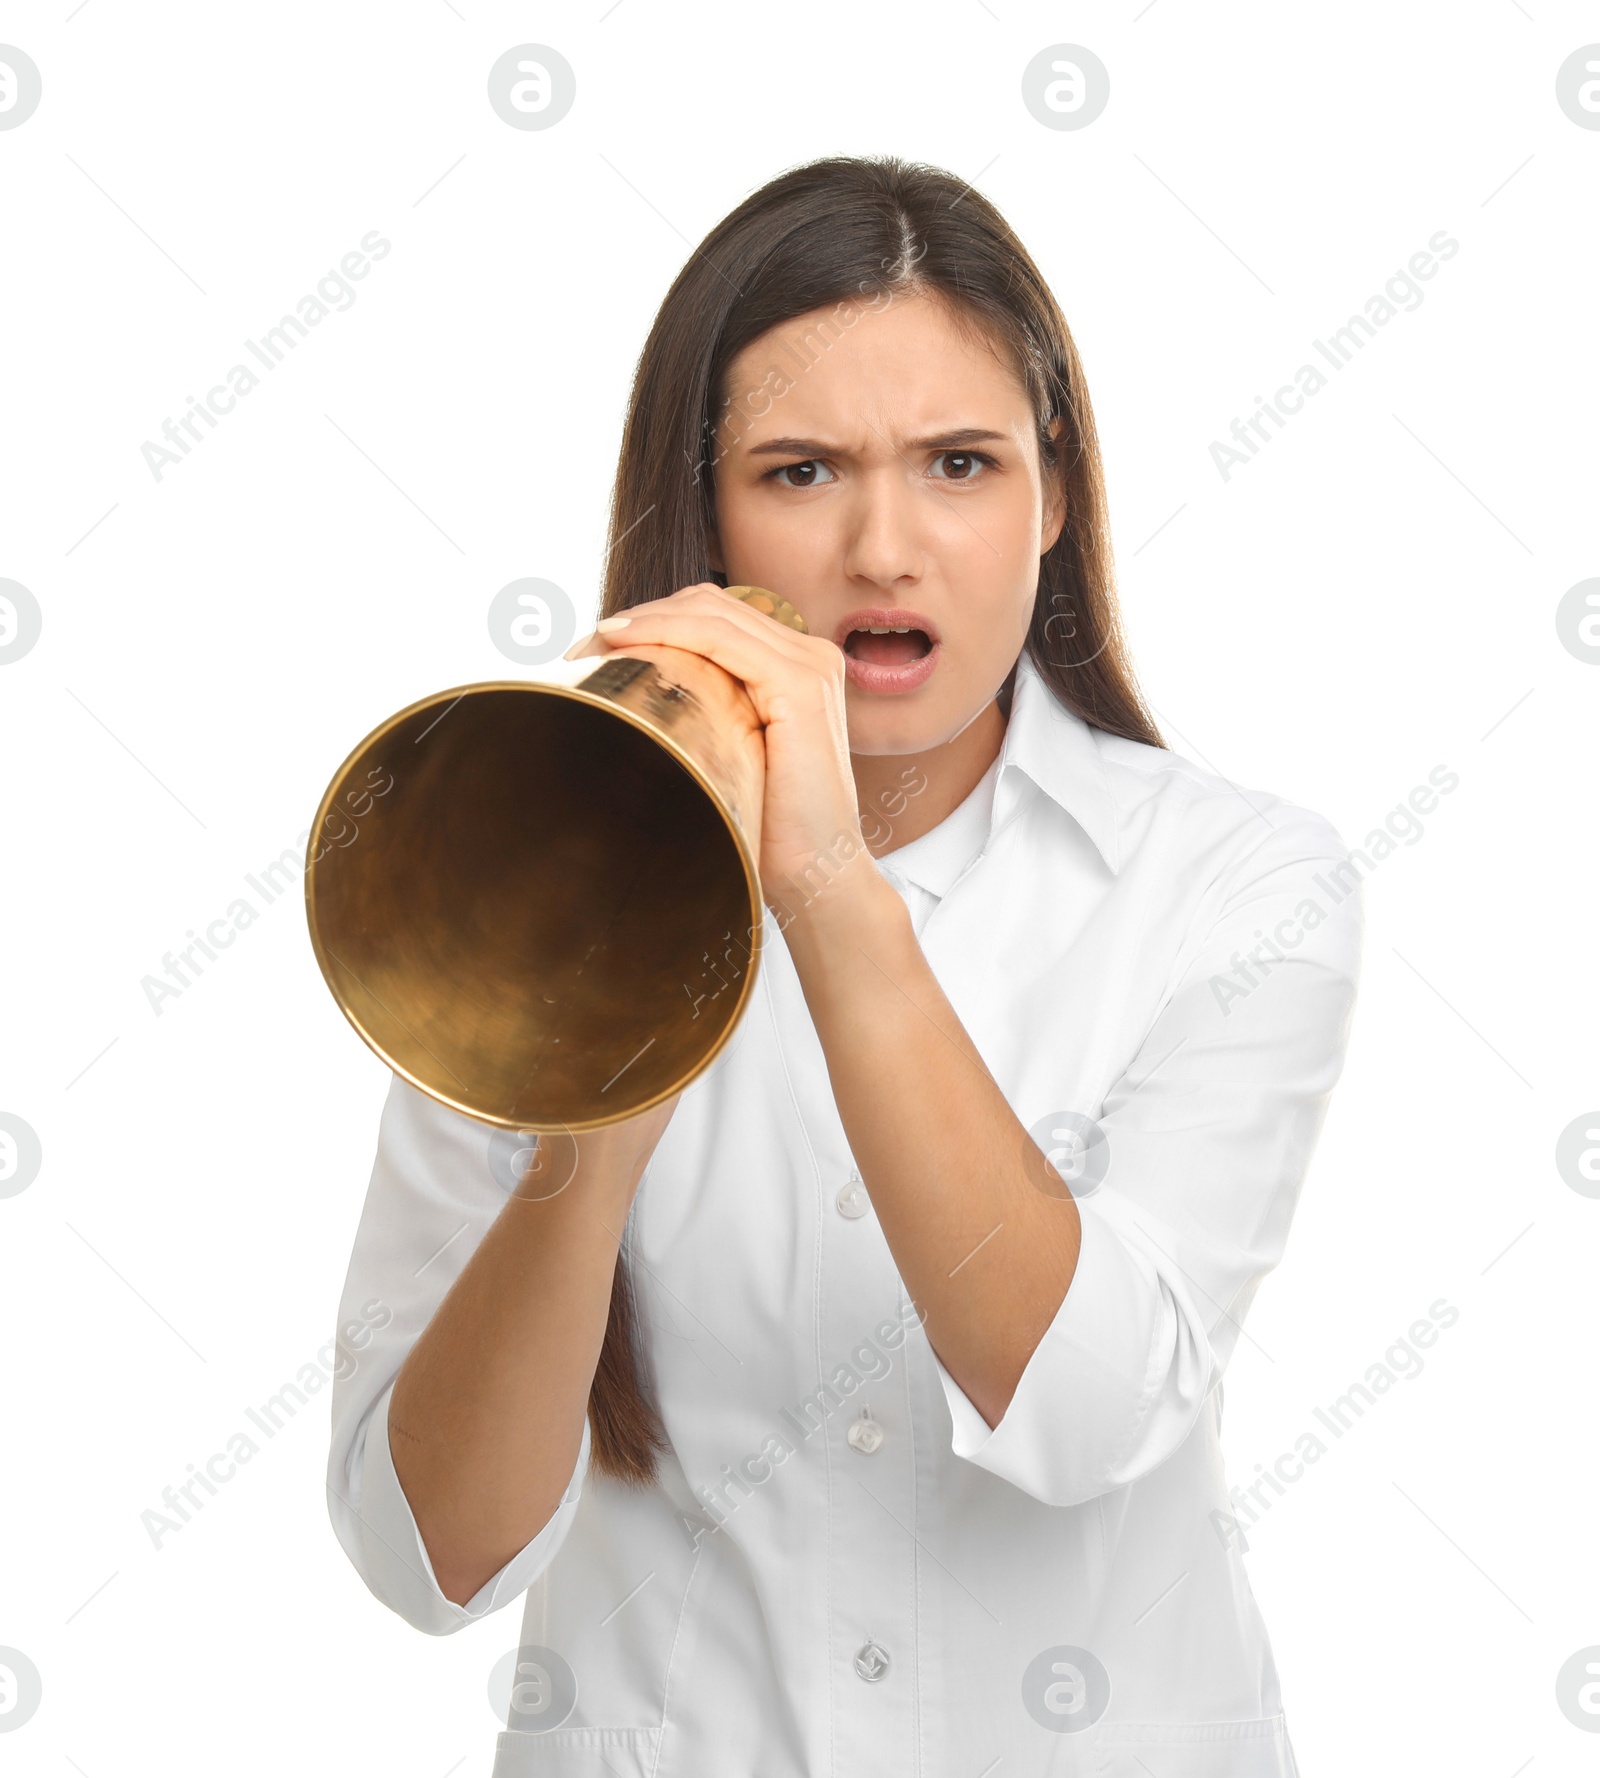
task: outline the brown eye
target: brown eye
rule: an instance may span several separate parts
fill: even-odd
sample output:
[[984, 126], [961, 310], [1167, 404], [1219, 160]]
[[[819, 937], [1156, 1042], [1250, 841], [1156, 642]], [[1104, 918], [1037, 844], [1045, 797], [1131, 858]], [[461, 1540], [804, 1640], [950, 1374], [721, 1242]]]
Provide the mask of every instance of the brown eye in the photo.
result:
[[[784, 465], [770, 473], [776, 478], [792, 477], [796, 479], [783, 481], [782, 485], [803, 488], [823, 485], [823, 480], [832, 480], [832, 475], [819, 460], [809, 460], [793, 465]], [[822, 478], [817, 474], [823, 472]]]
[[979, 480], [979, 466], [992, 464], [994, 460], [981, 453], [951, 450], [940, 453], [938, 460], [948, 465], [947, 473], [934, 478], [956, 481]]

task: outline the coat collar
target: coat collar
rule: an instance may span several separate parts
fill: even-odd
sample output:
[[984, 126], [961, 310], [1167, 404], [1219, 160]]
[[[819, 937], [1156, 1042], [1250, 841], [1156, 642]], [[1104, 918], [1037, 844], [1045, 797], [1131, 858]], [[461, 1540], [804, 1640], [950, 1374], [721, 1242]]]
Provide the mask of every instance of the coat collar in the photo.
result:
[[1094, 728], [1062, 703], [1024, 648], [1018, 659], [1010, 713], [1002, 745], [990, 836], [1010, 819], [1025, 791], [1024, 778], [1052, 799], [1087, 834], [1112, 872], [1118, 872], [1120, 856], [1117, 808]]

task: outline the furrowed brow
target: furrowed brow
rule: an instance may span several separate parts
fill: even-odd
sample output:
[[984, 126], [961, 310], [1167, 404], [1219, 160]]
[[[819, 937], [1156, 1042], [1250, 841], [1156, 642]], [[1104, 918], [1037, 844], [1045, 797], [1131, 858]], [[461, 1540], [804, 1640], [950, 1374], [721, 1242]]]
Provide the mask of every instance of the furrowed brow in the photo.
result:
[[[989, 429], [968, 426], [909, 441], [906, 448], [913, 450], [941, 448], [955, 450], [983, 443], [1004, 443], [1010, 441], [1010, 435]], [[821, 440], [792, 437], [785, 437], [765, 441], [750, 448], [748, 456], [793, 455], [804, 459], [845, 455], [841, 448]]]

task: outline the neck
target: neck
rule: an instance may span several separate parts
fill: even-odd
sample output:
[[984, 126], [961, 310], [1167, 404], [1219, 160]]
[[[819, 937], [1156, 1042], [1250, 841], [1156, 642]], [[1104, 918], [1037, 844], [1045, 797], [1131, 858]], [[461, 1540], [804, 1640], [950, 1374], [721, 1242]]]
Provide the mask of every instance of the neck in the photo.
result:
[[907, 755], [851, 755], [863, 835], [873, 856], [878, 857], [920, 838], [952, 813], [967, 798], [999, 753], [1008, 721], [998, 702], [991, 700], [955, 737], [937, 747]]

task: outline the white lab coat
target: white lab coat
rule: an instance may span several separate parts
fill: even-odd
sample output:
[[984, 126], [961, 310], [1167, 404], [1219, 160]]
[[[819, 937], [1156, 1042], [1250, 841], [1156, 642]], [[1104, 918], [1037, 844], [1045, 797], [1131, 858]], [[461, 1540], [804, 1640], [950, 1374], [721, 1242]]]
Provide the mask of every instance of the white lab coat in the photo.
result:
[[1273, 1655], [1242, 1564], [1244, 1510], [1223, 1472], [1221, 1380], [1257, 1286], [1278, 1262], [1345, 1047], [1361, 951], [1361, 893], [1341, 839], [1321, 816], [1227, 782], [1172, 753], [1106, 735], [1067, 712], [1023, 654], [1001, 755], [960, 810], [879, 865], [904, 893], [933, 970], [1020, 1121], [1052, 1149], [1078, 1200], [1083, 1242], [1073, 1282], [993, 1431], [936, 1358], [908, 1300], [850, 1151], [793, 962], [772, 920], [755, 995], [730, 1045], [684, 1094], [640, 1184], [626, 1232], [655, 1394], [671, 1444], [655, 1488], [635, 1491], [588, 1470], [588, 1431], [564, 1501], [542, 1531], [463, 1608], [443, 1598], [394, 1472], [385, 1428], [392, 1383], [407, 1352], [504, 1202], [511, 1182], [490, 1130], [393, 1079], [340, 1311], [340, 1324], [391, 1314], [334, 1387], [328, 1506], [338, 1538], [372, 1593], [423, 1632], [445, 1635], [527, 1594], [495, 1778], [913, 1778], [1080, 1774], [1108, 1778], [1292, 1778], [1296, 1772]]

